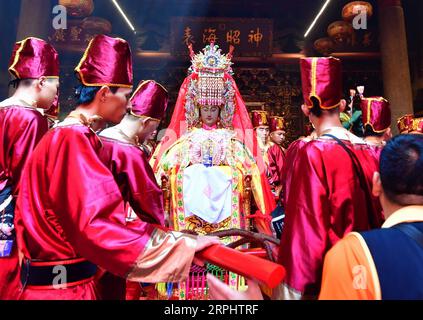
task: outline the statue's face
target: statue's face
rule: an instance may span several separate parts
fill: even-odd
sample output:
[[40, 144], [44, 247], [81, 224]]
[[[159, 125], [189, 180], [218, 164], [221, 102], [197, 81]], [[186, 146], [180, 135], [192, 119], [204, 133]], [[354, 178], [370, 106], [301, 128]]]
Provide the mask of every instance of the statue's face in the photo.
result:
[[219, 115], [220, 109], [218, 106], [206, 106], [208, 105], [201, 107], [200, 111], [203, 124], [205, 124], [210, 127], [216, 125], [219, 119]]

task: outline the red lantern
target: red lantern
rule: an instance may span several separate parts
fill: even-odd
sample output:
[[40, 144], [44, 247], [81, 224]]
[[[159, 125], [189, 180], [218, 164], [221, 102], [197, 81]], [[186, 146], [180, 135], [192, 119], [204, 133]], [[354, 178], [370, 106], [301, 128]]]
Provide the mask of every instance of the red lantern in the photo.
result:
[[327, 37], [325, 38], [321, 38], [315, 41], [314, 44], [315, 49], [320, 53], [327, 56], [331, 54], [334, 51], [335, 45], [332, 39]]
[[330, 36], [337, 45], [350, 44], [353, 36], [354, 32], [353, 28], [351, 24], [345, 21], [337, 21], [331, 24], [330, 24], [327, 31], [329, 36]]
[[373, 14], [373, 8], [371, 4], [369, 2], [365, 1], [353, 1], [344, 6], [344, 7], [342, 11], [342, 16], [345, 21], [352, 22], [353, 20], [358, 14], [366, 12], [367, 17], [370, 18]]
[[72, 17], [82, 18], [90, 16], [93, 13], [94, 9], [94, 5], [93, 0], [59, 0], [59, 4], [65, 6], [67, 9], [68, 14]]

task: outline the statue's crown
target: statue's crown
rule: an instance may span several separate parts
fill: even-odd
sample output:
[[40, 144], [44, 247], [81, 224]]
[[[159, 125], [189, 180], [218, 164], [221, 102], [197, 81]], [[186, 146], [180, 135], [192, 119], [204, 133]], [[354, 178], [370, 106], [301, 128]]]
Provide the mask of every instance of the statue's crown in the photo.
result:
[[200, 53], [195, 55], [190, 44], [190, 48], [192, 63], [192, 71], [200, 73], [221, 73], [226, 72], [231, 73], [232, 71], [231, 67], [232, 63], [232, 55], [233, 49], [232, 45], [228, 54], [222, 54], [221, 50], [218, 45], [212, 43], [206, 46]]

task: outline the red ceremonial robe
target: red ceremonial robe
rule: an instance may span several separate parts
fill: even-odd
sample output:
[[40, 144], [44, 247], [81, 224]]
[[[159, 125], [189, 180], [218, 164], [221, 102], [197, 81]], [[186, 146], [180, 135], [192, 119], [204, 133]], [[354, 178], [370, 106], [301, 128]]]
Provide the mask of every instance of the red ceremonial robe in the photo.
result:
[[[9, 186], [12, 190], [12, 195], [16, 200], [19, 190], [19, 184], [22, 171], [27, 160], [44, 134], [48, 131], [48, 121], [42, 114], [23, 101], [11, 98], [1, 103], [0, 112], [0, 191]], [[12, 253], [9, 257], [0, 258], [0, 300], [16, 300], [19, 295], [18, 291], [20, 282], [18, 250], [15, 241]]]
[[[46, 134], [28, 162], [21, 180], [21, 190], [17, 201], [16, 222], [19, 246], [26, 260], [47, 262], [83, 258], [120, 277], [139, 282], [176, 282], [184, 280], [188, 274], [195, 251], [195, 238], [173, 232], [165, 232], [151, 224], [141, 223], [131, 228], [125, 226], [124, 203], [119, 189], [111, 173], [98, 157], [97, 153], [101, 147], [101, 142], [93, 130], [69, 118], [63, 123]], [[65, 300], [98, 299], [98, 291], [95, 280], [90, 278], [85, 281], [69, 284], [59, 290], [51, 286], [42, 288], [26, 286], [20, 299], [38, 300], [55, 299]]]
[[268, 151], [268, 158], [269, 162], [268, 164], [269, 182], [273, 189], [282, 185], [282, 180], [283, 168], [285, 161], [285, 154], [282, 148], [278, 144], [273, 144]]
[[101, 160], [112, 173], [120, 189], [124, 199], [131, 207], [141, 220], [156, 224], [164, 225], [164, 216], [163, 197], [161, 188], [157, 184], [153, 171], [145, 155], [139, 147], [129, 142], [105, 137], [100, 134], [100, 136], [103, 146], [98, 153]]
[[363, 231], [382, 226], [384, 219], [379, 200], [371, 195], [371, 188], [373, 175], [378, 169], [378, 154], [362, 140], [349, 133], [344, 129], [333, 128], [326, 132], [336, 136], [344, 141], [353, 151], [358, 158], [366, 176], [367, 189], [371, 196], [370, 213], [366, 201], [365, 195], [361, 188], [350, 158], [344, 149], [333, 140], [325, 136], [314, 140], [299, 140], [293, 143], [288, 150], [285, 171], [285, 192], [284, 197], [286, 213], [285, 224], [280, 246], [279, 261], [286, 269], [287, 275], [275, 296], [281, 299], [298, 299], [304, 296], [309, 297], [317, 297], [320, 290], [323, 262], [324, 257], [328, 250], [347, 234], [353, 231]]
[[[112, 127], [103, 131], [100, 135], [103, 147], [99, 150], [99, 156], [101, 160], [112, 173], [120, 189], [127, 206], [129, 205], [141, 220], [164, 226], [164, 216], [163, 197], [161, 188], [157, 184], [153, 171], [143, 151], [119, 131], [116, 127]], [[101, 293], [102, 299], [125, 300], [125, 286], [126, 280], [106, 273], [100, 280]], [[140, 288], [139, 284], [137, 283], [131, 287]], [[131, 223], [139, 223], [139, 219]]]

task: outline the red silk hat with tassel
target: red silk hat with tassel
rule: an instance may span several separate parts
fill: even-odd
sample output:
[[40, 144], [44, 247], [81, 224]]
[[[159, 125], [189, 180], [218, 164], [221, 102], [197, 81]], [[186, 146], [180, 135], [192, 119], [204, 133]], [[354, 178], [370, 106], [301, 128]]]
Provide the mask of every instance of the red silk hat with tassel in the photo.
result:
[[285, 121], [283, 117], [276, 116], [272, 116], [271, 118], [270, 116], [270, 132], [280, 131], [278, 130], [284, 131], [286, 130], [286, 126]]
[[256, 128], [260, 126], [269, 126], [269, 123], [268, 114], [266, 111], [262, 110], [255, 110], [253, 111], [252, 112], [252, 123], [254, 128]]
[[141, 116], [152, 118], [161, 121], [165, 114], [168, 104], [169, 97], [168, 92], [163, 86], [156, 82], [152, 80], [148, 80], [139, 84], [139, 85], [130, 100], [132, 105], [131, 114], [138, 117], [143, 117]]
[[386, 131], [390, 127], [391, 123], [391, 112], [390, 105], [388, 101], [382, 97], [371, 97], [369, 98], [363, 98], [361, 101], [361, 105], [363, 124], [364, 126], [369, 125], [371, 126], [374, 132], [380, 133]]
[[311, 57], [309, 58], [301, 58], [300, 62], [302, 83], [302, 87], [304, 103], [310, 110], [313, 106], [312, 98], [318, 99], [320, 109], [332, 109], [340, 106], [340, 104], [342, 97], [342, 75], [341, 60], [332, 57], [322, 58]]
[[41, 77], [54, 78], [59, 78], [59, 60], [57, 51], [49, 44], [45, 41], [41, 39], [30, 37], [16, 43], [11, 57], [8, 70], [17, 79], [37, 79]]
[[130, 47], [127, 41], [119, 38], [114, 38], [104, 35], [96, 35], [90, 42], [81, 60], [75, 70], [76, 74], [83, 85], [88, 86], [104, 86], [115, 87], [132, 88], [133, 84], [133, 71], [131, 51]]

